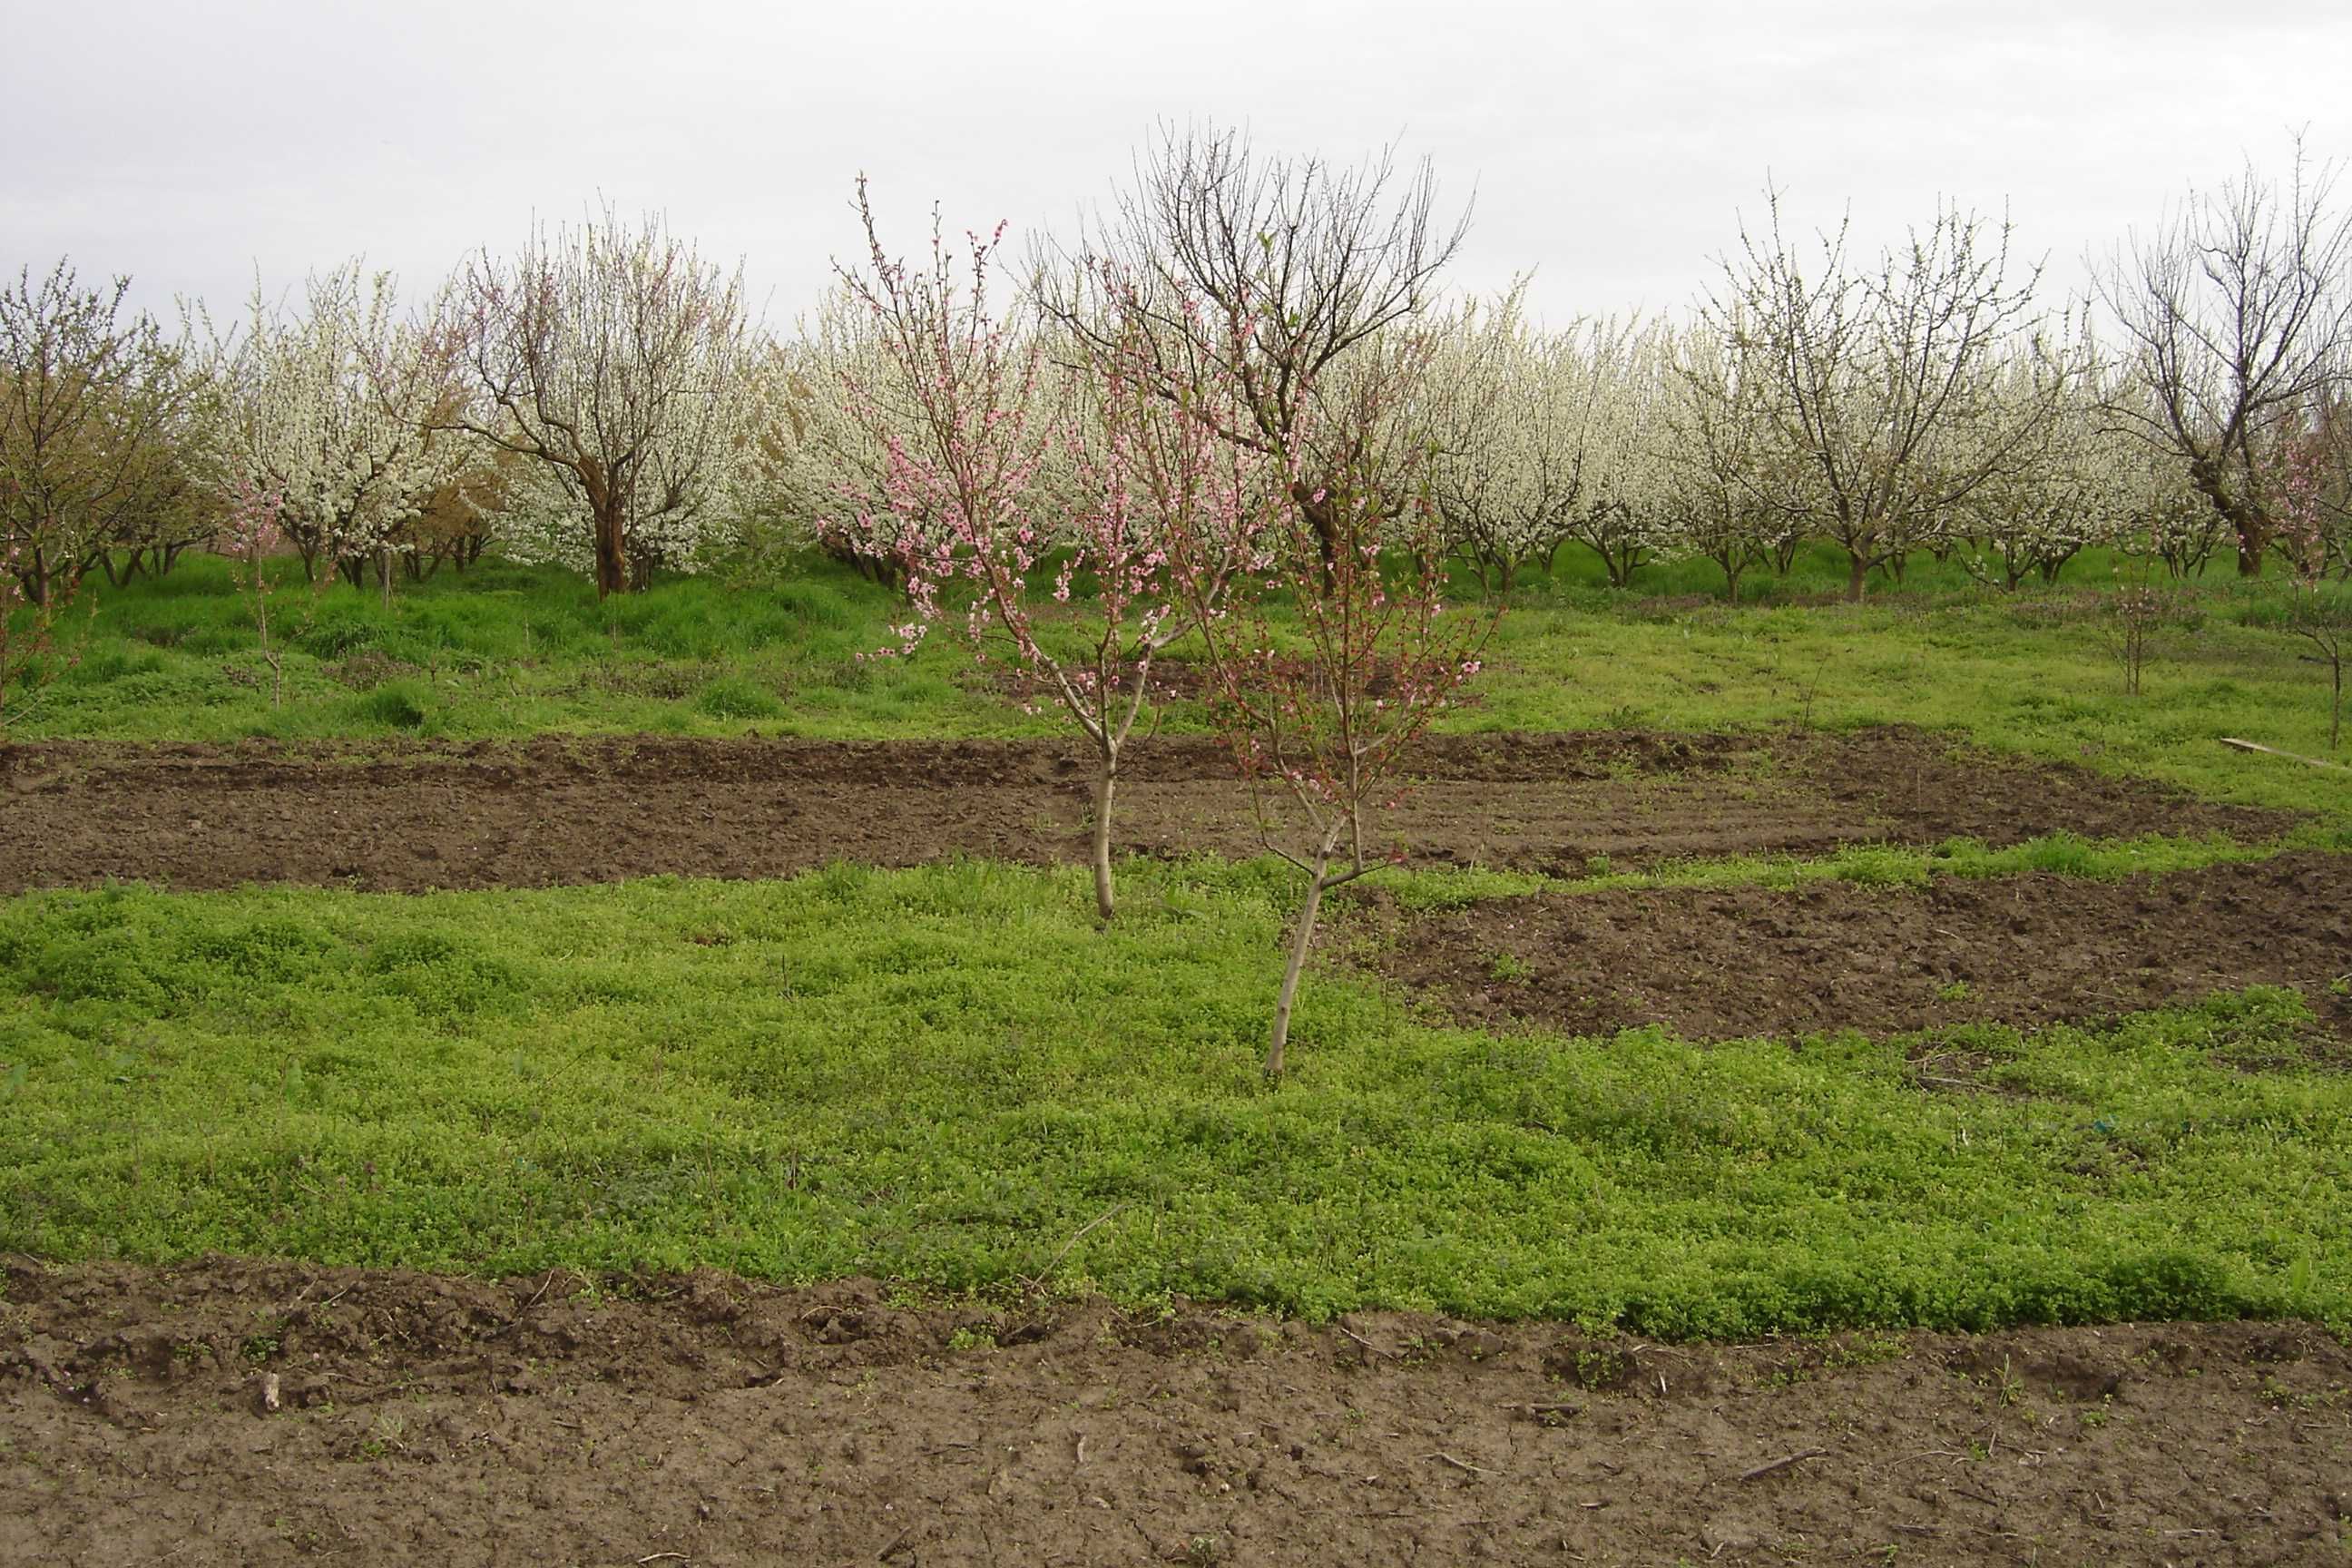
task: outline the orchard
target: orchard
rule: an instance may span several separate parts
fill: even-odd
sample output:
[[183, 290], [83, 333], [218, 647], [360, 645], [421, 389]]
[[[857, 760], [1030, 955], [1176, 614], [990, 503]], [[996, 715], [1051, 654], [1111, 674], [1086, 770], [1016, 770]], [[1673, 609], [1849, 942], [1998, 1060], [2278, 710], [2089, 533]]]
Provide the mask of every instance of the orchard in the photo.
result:
[[[2352, 219], [2327, 163], [2244, 169], [2120, 239], [2066, 302], [2008, 221], [1946, 202], [1875, 253], [1767, 188], [1687, 308], [1543, 320], [1525, 279], [1481, 296], [1455, 277], [1475, 215], [1431, 163], [1293, 153], [1217, 126], [1165, 126], [1089, 216], [1036, 234], [863, 175], [845, 184], [830, 284], [783, 328], [695, 240], [604, 201], [416, 279], [331, 259], [298, 290], [164, 323], [64, 260], [0, 289], [0, 1457], [27, 1506], [0, 1512], [0, 1557], [119, 1553], [71, 1533], [95, 1477], [197, 1476], [228, 1497], [353, 1484], [402, 1524], [497, 1554], [518, 1497], [568, 1499], [562, 1551], [618, 1561], [971, 1560], [1039, 1561], [1393, 1560], [1424, 1515], [1433, 1560], [1537, 1561], [1566, 1546], [1759, 1562], [1768, 1549], [1958, 1563], [1981, 1536], [2164, 1562], [2322, 1562], [2352, 1516], [2352, 776], [2342, 745], [2344, 641], [2352, 622]], [[223, 1504], [258, 1562], [310, 1538]], [[1277, 1556], [1290, 1513], [1348, 1526]], [[1788, 1489], [1769, 1530], [1718, 1500]]]

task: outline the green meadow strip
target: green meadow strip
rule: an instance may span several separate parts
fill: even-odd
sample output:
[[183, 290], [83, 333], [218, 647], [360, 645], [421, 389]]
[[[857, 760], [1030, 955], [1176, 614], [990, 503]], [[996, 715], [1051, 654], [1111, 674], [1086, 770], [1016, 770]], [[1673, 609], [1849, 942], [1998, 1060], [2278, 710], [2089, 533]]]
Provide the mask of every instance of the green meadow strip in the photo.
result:
[[2259, 861], [2294, 849], [2352, 850], [2352, 830], [2322, 823], [2306, 825], [2271, 841], [2249, 845], [2222, 835], [2087, 838], [2062, 831], [1997, 849], [1964, 837], [1928, 847], [1857, 845], [1820, 857], [1738, 856], [1674, 860], [1635, 871], [1605, 870], [1575, 879], [1480, 868], [1432, 868], [1391, 881], [1396, 900], [1408, 909], [1459, 908], [1484, 899], [1538, 893], [1581, 894], [1620, 889], [1755, 887], [1786, 889], [1822, 882], [1920, 887], [1937, 876], [1995, 879], [2035, 872], [2100, 880], [2187, 871], [2221, 864]]
[[1840, 1036], [1695, 1047], [1652, 1028], [1594, 1040], [1433, 1027], [1407, 997], [1334, 965], [1309, 976], [1286, 1080], [1271, 1087], [1256, 1069], [1293, 885], [1273, 865], [1131, 865], [1119, 923], [1097, 927], [1081, 872], [960, 863], [898, 872], [839, 867], [782, 883], [655, 881], [539, 891], [390, 897], [309, 889], [178, 896], [135, 889], [33, 895], [0, 903], [0, 1247], [51, 1258], [169, 1260], [213, 1251], [502, 1275], [551, 1267], [649, 1272], [709, 1265], [782, 1281], [868, 1273], [944, 1289], [1013, 1289], [1052, 1267], [1051, 1286], [1144, 1303], [1183, 1294], [1317, 1317], [1369, 1306], [1572, 1320], [1661, 1336], [2292, 1313], [2352, 1328], [2352, 1077], [2297, 1064], [2313, 1021], [2297, 995], [2258, 990], [2097, 1029], [1951, 1030], [1933, 1043], [1980, 1063], [1974, 1090], [1923, 1085], [1906, 1058], [1921, 1042]]

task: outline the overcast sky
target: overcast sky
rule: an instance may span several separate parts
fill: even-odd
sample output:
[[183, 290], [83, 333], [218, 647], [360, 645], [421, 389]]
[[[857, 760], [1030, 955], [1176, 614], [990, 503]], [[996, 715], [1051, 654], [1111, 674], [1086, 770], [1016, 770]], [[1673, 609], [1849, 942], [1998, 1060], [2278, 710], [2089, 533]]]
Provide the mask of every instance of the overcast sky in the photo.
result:
[[1851, 201], [1856, 236], [1873, 247], [1930, 216], [1939, 197], [2012, 216], [2023, 252], [2048, 255], [2053, 295], [2081, 287], [2084, 255], [2157, 219], [2188, 184], [2285, 167], [2295, 127], [2323, 157], [2352, 153], [2352, 5], [2246, 0], [1973, 0], [1961, 4], [1680, 0], [1612, 5], [1283, 1], [1152, 5], [1126, 0], [809, 5], [711, 0], [635, 6], [600, 0], [350, 3], [341, 0], [0, 0], [0, 94], [9, 146], [0, 183], [0, 265], [45, 267], [67, 253], [86, 277], [128, 271], [151, 308], [190, 293], [233, 312], [258, 273], [273, 291], [358, 252], [418, 287], [478, 244], [510, 249], [537, 214], [562, 219], [601, 193], [628, 210], [657, 208], [712, 257], [744, 259], [754, 296], [780, 325], [806, 306], [856, 243], [851, 183], [868, 172], [888, 237], [911, 250], [934, 199], [953, 226], [1066, 227], [1081, 205], [1108, 199], [1161, 118], [1244, 124], [1261, 149], [1353, 160], [1385, 143], [1433, 161], [1444, 195], [1476, 205], [1456, 281], [1484, 290], [1535, 268], [1534, 302], [1547, 317], [1687, 304], [1772, 179], [1800, 225], [1832, 223]]

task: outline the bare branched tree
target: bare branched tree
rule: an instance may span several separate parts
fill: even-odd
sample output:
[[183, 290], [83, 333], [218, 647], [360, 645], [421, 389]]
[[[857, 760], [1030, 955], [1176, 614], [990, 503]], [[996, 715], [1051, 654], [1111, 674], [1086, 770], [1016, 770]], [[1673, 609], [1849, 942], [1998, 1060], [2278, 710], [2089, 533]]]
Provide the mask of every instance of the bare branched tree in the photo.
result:
[[[1433, 170], [1426, 162], [1402, 171], [1391, 148], [1352, 168], [1260, 153], [1237, 132], [1163, 126], [1158, 141], [1138, 162], [1133, 186], [1091, 223], [1075, 252], [1041, 252], [1034, 259], [1045, 313], [1105, 352], [1139, 320], [1146, 331], [1146, 369], [1159, 395], [1194, 404], [1202, 386], [1238, 386], [1240, 410], [1217, 433], [1263, 455], [1303, 464], [1291, 480], [1291, 499], [1319, 541], [1327, 563], [1348, 531], [1332, 498], [1362, 490], [1333, 482], [1342, 472], [1358, 475], [1385, 438], [1362, 420], [1367, 409], [1392, 416], [1411, 404], [1395, 387], [1365, 388], [1364, 378], [1415, 375], [1427, 364], [1426, 353], [1377, 353], [1381, 339], [1416, 321], [1433, 304], [1437, 279], [1465, 237], [1469, 213], [1442, 215]], [[1392, 511], [1405, 503], [1397, 495], [1381, 504]]]
[[2117, 322], [2146, 397], [2118, 405], [2117, 412], [2149, 444], [2184, 466], [2189, 481], [2236, 535], [2241, 574], [2257, 575], [2276, 522], [2263, 480], [2269, 448], [2285, 428], [2347, 383], [2352, 326], [2352, 209], [2330, 210], [2337, 166], [2312, 164], [2299, 139], [2284, 188], [2248, 167], [2217, 190], [2190, 190], [2181, 206], [2148, 235], [2133, 234], [2095, 274], [2098, 297]]
[[27, 268], [0, 293], [0, 553], [29, 599], [45, 605], [116, 546], [145, 542], [154, 515], [175, 505], [186, 486], [175, 439], [194, 393], [184, 353], [145, 312], [126, 312], [127, 277], [88, 289], [63, 260], [37, 282]]
[[723, 274], [653, 216], [629, 226], [609, 205], [578, 228], [539, 229], [510, 263], [480, 252], [465, 265], [457, 285], [451, 340], [478, 382], [481, 396], [457, 413], [453, 422], [493, 445], [539, 461], [589, 515], [599, 595], [644, 587], [652, 562], [639, 535], [656, 526], [677, 525], [708, 504], [730, 444], [748, 336], [741, 273]]
[[1859, 598], [1871, 569], [1898, 564], [1912, 549], [1933, 542], [1949, 512], [2005, 466], [2019, 460], [2052, 406], [1997, 397], [1998, 374], [2012, 351], [2031, 347], [2041, 321], [2033, 304], [2040, 267], [2010, 282], [2010, 227], [1951, 207], [1864, 273], [1848, 267], [1845, 226], [1821, 237], [1818, 263], [1810, 263], [1784, 236], [1778, 192], [1768, 194], [1769, 226], [1759, 234], [1742, 227], [1740, 254], [1724, 258], [1725, 284], [1701, 307], [1704, 325], [1731, 342], [1742, 376], [1759, 377], [1776, 438], [1803, 481], [1789, 493], [1796, 522], [1843, 548], [1850, 559], [1849, 597]]

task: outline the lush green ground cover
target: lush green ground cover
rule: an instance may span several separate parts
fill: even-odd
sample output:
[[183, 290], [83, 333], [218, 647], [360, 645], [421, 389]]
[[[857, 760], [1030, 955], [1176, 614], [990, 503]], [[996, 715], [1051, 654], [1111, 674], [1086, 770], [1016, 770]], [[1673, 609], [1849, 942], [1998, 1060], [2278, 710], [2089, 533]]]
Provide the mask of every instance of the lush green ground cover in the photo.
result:
[[[1269, 1087], [1256, 1067], [1294, 885], [1277, 866], [1127, 867], [1118, 928], [1097, 929], [1079, 876], [964, 864], [891, 874], [844, 868], [782, 884], [681, 883], [412, 898], [288, 889], [186, 896], [128, 889], [0, 900], [0, 1247], [55, 1257], [177, 1258], [214, 1249], [480, 1271], [723, 1266], [778, 1278], [872, 1272], [941, 1288], [1008, 1287], [1037, 1274], [1141, 1300], [1173, 1291], [1320, 1313], [1369, 1303], [1579, 1318], [1656, 1333], [2232, 1313], [2304, 1313], [2352, 1328], [2352, 1079], [2266, 1066], [2305, 1019], [2295, 997], [2256, 994], [2097, 1030], [1970, 1031], [2000, 1093], [1926, 1093], [1905, 1070], [1905, 1040], [1687, 1045], [1648, 1031], [1594, 1040], [1432, 1027], [1397, 995], [1334, 965], [1309, 978], [1289, 1079]], [[862, 737], [1051, 733], [942, 641], [908, 662], [856, 658], [887, 643], [888, 595], [821, 563], [782, 585], [680, 583], [602, 605], [576, 580], [498, 565], [403, 591], [392, 609], [338, 587], [291, 644], [280, 706], [219, 563], [199, 560], [164, 582], [100, 595], [72, 665], [37, 695], [16, 734], [145, 739], [503, 737], [553, 730]], [[1456, 729], [1923, 722], [1990, 745], [2178, 782], [2203, 795], [2316, 813], [2295, 841], [2345, 847], [2352, 822], [2346, 776], [2225, 751], [2222, 733], [2315, 752], [2325, 746], [2324, 677], [2271, 625], [2276, 588], [2215, 580], [2194, 592], [2199, 627], [2168, 634], [2136, 699], [2102, 637], [2096, 562], [2056, 591], [1996, 595], [1936, 566], [1861, 607], [1824, 602], [1843, 579], [1824, 556], [1736, 609], [1712, 602], [1705, 569], [1667, 567], [1619, 595], [1570, 568], [1518, 595]], [[1997, 852], [1969, 843], [1668, 867], [1567, 886], [2161, 870], [2268, 851], [2219, 838], [2089, 843], [2061, 837]], [[1425, 908], [1539, 884], [1477, 870], [1392, 877], [1402, 902]], [[1162, 727], [1197, 728], [1199, 710], [1176, 703]]]
[[1287, 1080], [1270, 1088], [1256, 1064], [1289, 884], [1276, 868], [1130, 868], [1120, 925], [1097, 929], [1080, 874], [959, 865], [889, 874], [844, 867], [782, 884], [648, 883], [543, 892], [390, 898], [309, 889], [178, 897], [137, 890], [29, 896], [0, 911], [0, 1246], [43, 1255], [174, 1258], [212, 1249], [492, 1272], [719, 1266], [782, 1279], [868, 1271], [946, 1289], [1011, 1285], [1055, 1263], [1052, 1283], [1146, 1300], [1171, 1291], [1320, 1313], [1368, 1304], [1571, 1317], [1662, 1335], [1852, 1326], [2294, 1312], [2352, 1326], [2352, 1256], [2340, 1229], [2352, 1195], [2352, 1078], [2261, 1068], [2306, 1020], [2299, 998], [2260, 993], [2097, 1031], [1969, 1031], [2000, 1093], [1927, 1093], [1905, 1071], [1905, 1043], [1846, 1037], [1695, 1047], [1644, 1031], [1603, 1040], [1492, 1037], [1423, 1024], [1400, 997], [1333, 972], [1309, 982]]
[[[952, 638], [937, 638], [911, 661], [856, 658], [887, 646], [898, 605], [887, 592], [820, 561], [781, 584], [681, 581], [601, 604], [578, 578], [494, 564], [404, 588], [387, 614], [370, 593], [329, 588], [311, 616], [299, 587], [278, 593], [275, 615], [305, 626], [289, 646], [286, 701], [275, 706], [250, 620], [219, 562], [195, 559], [165, 581], [94, 594], [78, 658], [14, 725], [16, 734], [149, 739], [497, 737], [555, 731], [882, 737], [1059, 733], [1053, 714], [1028, 714], [984, 679]], [[2108, 563], [2081, 563], [2058, 588], [2006, 595], [1977, 587], [1954, 568], [1923, 561], [1904, 586], [1854, 607], [1831, 602], [1843, 569], [1823, 551], [1734, 609], [1711, 599], [1711, 568], [1687, 563], [1648, 569], [1631, 592], [1611, 593], [1575, 561], [1520, 589], [1495, 635], [1492, 667], [1446, 728], [1725, 727], [1796, 722], [1829, 727], [1899, 721], [1948, 729], [1996, 747], [2169, 780], [2214, 797], [2315, 810], [2352, 823], [2352, 792], [2326, 774], [2225, 751], [2215, 738], [2235, 733], [2311, 754], [2326, 748], [2326, 677], [2300, 642], [2274, 629], [2279, 585], [2213, 576], [2192, 593], [2199, 626], [2164, 633], [2141, 696], [2126, 696], [2093, 592], [2114, 579]], [[1198, 708], [1176, 702], [1161, 717], [1167, 729], [1198, 728]]]

